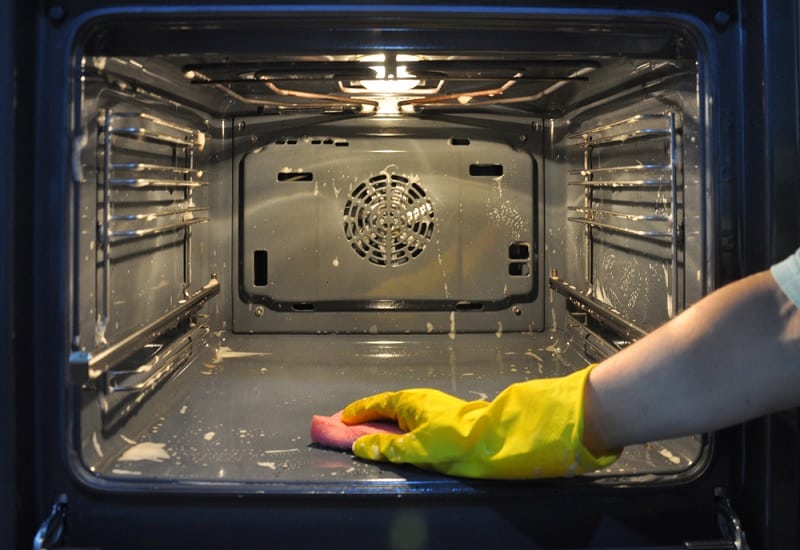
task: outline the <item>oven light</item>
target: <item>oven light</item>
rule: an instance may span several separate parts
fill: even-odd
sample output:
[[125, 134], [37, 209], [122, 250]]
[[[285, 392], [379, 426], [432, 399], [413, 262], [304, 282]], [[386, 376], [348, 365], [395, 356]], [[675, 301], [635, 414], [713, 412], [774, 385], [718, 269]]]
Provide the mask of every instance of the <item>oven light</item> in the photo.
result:
[[[361, 61], [368, 63], [375, 63], [368, 66], [375, 72], [376, 79], [361, 80], [360, 83], [366, 91], [371, 93], [386, 94], [393, 94], [407, 92], [415, 88], [420, 84], [420, 80], [414, 78], [414, 75], [408, 73], [407, 66], [396, 64], [393, 73], [387, 73], [386, 62], [386, 56], [383, 54], [364, 56]], [[405, 62], [418, 60], [415, 56], [401, 54], [396, 56], [395, 61]]]
[[397, 65], [396, 75], [386, 75], [384, 66], [370, 66], [370, 68], [375, 71], [377, 79], [371, 80], [361, 80], [360, 83], [368, 92], [390, 94], [407, 92], [418, 86], [420, 82], [407, 72], [406, 66], [402, 65]]

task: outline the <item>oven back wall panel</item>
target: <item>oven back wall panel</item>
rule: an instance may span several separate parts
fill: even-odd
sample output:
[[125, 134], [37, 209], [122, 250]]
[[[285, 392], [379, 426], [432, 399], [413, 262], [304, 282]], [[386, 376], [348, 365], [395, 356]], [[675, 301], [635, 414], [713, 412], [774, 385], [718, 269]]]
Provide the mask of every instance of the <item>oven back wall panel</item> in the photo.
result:
[[244, 332], [386, 332], [445, 333], [457, 331], [517, 331], [543, 328], [542, 270], [539, 264], [542, 236], [541, 147], [541, 121], [508, 123], [501, 118], [479, 118], [470, 123], [388, 120], [339, 122], [278, 133], [259, 121], [241, 121], [233, 125], [250, 136], [235, 139], [235, 149], [243, 144], [246, 150], [236, 157], [239, 227], [237, 272], [239, 296], [234, 298], [234, 330]]

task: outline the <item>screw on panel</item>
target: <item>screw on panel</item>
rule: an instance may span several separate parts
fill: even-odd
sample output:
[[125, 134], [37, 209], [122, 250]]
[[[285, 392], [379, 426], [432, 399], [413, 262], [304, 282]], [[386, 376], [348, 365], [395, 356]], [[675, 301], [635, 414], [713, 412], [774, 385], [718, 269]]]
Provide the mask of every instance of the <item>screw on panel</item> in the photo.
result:
[[713, 20], [717, 28], [721, 31], [726, 29], [731, 20], [731, 16], [728, 12], [722, 11], [718, 11], [713, 15]]
[[54, 5], [49, 8], [47, 14], [51, 21], [56, 22], [62, 22], [66, 16], [66, 12], [63, 6], [58, 5]]
[[265, 311], [265, 308], [262, 306], [257, 306], [254, 311], [254, 313], [256, 317], [260, 317], [264, 315]]

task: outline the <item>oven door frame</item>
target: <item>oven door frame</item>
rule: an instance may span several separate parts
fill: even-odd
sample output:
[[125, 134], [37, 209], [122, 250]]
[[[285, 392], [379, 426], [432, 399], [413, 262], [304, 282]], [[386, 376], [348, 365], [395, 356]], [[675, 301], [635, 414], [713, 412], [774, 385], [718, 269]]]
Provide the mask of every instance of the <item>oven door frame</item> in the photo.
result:
[[28, 546], [38, 520], [35, 508], [34, 442], [33, 365], [31, 359], [33, 344], [33, 249], [31, 245], [33, 204], [32, 197], [31, 172], [33, 167], [34, 113], [35, 22], [36, 4], [23, 2], [3, 2], [0, 7], [0, 132], [0, 256], [3, 260], [0, 270], [0, 353], [4, 364], [0, 371], [0, 439], [3, 443], [0, 453], [0, 545], [10, 548]]
[[[14, 226], [0, 236], [0, 253], [21, 261], [0, 270], [0, 284], [7, 278], [15, 300], [3, 300], [0, 321], [13, 327], [0, 333], [0, 353], [7, 352], [12, 364], [1, 376], [3, 406], [13, 414], [2, 416], [0, 434], [9, 436], [13, 466], [2, 474], [2, 482], [33, 511], [17, 523], [16, 542], [25, 543], [33, 536], [30, 519], [45, 520], [59, 495], [67, 495], [71, 544], [104, 544], [153, 526], [153, 540], [164, 544], [204, 542], [230, 525], [243, 542], [261, 543], [266, 533], [275, 541], [318, 541], [321, 535], [307, 526], [337, 521], [365, 529], [362, 541], [375, 541], [404, 520], [436, 527], [442, 540], [471, 547], [484, 540], [532, 541], [549, 521], [566, 528], [563, 518], [576, 507], [587, 515], [581, 527], [635, 527], [662, 533], [661, 523], [677, 520], [694, 525], [687, 532], [714, 530], [715, 493], [724, 486], [748, 531], [748, 537], [756, 546], [775, 547], [774, 541], [797, 543], [798, 489], [796, 434], [788, 454], [780, 447], [798, 423], [796, 414], [778, 415], [716, 434], [714, 457], [704, 474], [691, 483], [673, 487], [580, 489], [566, 491], [555, 482], [523, 487], [499, 486], [479, 499], [442, 495], [398, 499], [393, 495], [317, 497], [214, 495], [107, 494], [91, 491], [71, 474], [65, 434], [74, 427], [62, 420], [68, 401], [63, 382], [66, 366], [69, 268], [67, 253], [71, 212], [66, 191], [49, 183], [62, 181], [70, 164], [67, 141], [47, 137], [62, 135], [71, 116], [62, 98], [67, 97], [71, 68], [63, 65], [67, 30], [81, 14], [108, 4], [87, 0], [27, 8], [18, 0], [13, 5], [18, 14], [30, 10], [30, 34], [19, 30], [2, 41], [0, 67], [4, 72], [10, 62], [23, 77], [15, 92], [1, 91], [2, 106], [18, 101], [14, 119], [30, 121], [27, 128], [11, 125], [0, 126], [3, 147], [15, 160], [0, 171], [0, 200], [15, 192], [13, 201], [0, 201], [0, 214]], [[672, 10], [684, 9], [705, 23], [718, 41], [734, 48], [724, 58], [746, 91], [720, 90], [719, 102], [732, 112], [715, 111], [714, 120], [730, 126], [731, 141], [722, 145], [732, 178], [730, 189], [716, 194], [714, 239], [725, 247], [715, 267], [715, 281], [719, 284], [767, 266], [789, 248], [788, 233], [798, 235], [798, 223], [776, 195], [798, 198], [796, 161], [789, 167], [766, 155], [769, 146], [780, 142], [797, 152], [800, 140], [786, 120], [799, 121], [796, 103], [788, 112], [774, 107], [792, 94], [797, 98], [797, 52], [782, 46], [787, 38], [797, 45], [797, 9], [790, 0], [742, 1], [746, 14], [728, 13], [729, 2], [675, 2]], [[788, 65], [795, 85], [781, 89], [776, 73]], [[791, 486], [788, 495], [774, 491], [777, 474]], [[623, 9], [644, 10], [648, 2], [628, 1]], [[793, 27], [777, 16], [788, 10], [795, 15]], [[748, 26], [750, 44], [739, 43], [743, 23]], [[29, 313], [19, 314], [10, 304], [32, 304]], [[747, 117], [737, 116], [735, 107], [751, 107]], [[26, 52], [12, 59], [9, 49]], [[742, 228], [753, 230], [746, 239]], [[530, 513], [545, 510], [537, 519]]]

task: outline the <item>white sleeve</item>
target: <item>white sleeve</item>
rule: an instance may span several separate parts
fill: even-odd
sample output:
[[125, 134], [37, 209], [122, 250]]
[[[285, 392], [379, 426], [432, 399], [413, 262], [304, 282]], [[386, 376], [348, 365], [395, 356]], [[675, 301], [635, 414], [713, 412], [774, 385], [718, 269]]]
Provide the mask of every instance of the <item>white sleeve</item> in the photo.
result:
[[783, 292], [789, 297], [798, 308], [800, 308], [800, 247], [794, 254], [793, 254], [782, 261], [772, 266], [770, 271]]

